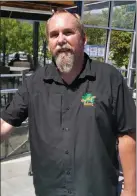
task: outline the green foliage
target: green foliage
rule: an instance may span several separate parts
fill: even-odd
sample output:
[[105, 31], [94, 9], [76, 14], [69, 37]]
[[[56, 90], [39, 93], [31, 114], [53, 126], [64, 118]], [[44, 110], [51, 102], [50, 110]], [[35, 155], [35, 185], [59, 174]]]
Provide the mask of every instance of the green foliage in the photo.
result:
[[127, 32], [116, 31], [112, 31], [111, 40], [110, 51], [112, 51], [111, 54], [111, 59], [115, 62], [115, 66], [116, 65], [119, 67], [125, 66], [125, 68], [127, 68], [129, 60], [130, 49], [131, 45], [131, 33]]
[[102, 8], [101, 12], [96, 13], [92, 13], [92, 11], [90, 11], [84, 12], [83, 23], [87, 25], [98, 26], [107, 26], [108, 24], [108, 16], [109, 12], [108, 14], [108, 9], [103, 10]]
[[[92, 45], [101, 44], [99, 45], [104, 45], [106, 40], [106, 31], [104, 29], [92, 28], [87, 28], [89, 27], [85, 28], [85, 32], [88, 40], [88, 44]], [[98, 24], [99, 24], [101, 20], [100, 21], [100, 16], [99, 14], [97, 18], [95, 14], [92, 14], [88, 12], [85, 14], [84, 15], [84, 21], [83, 21], [85, 25], [90, 25], [90, 24], [98, 26]]]
[[[41, 22], [40, 25], [40, 34], [39, 45], [42, 46], [43, 46], [43, 42], [46, 41], [46, 45], [48, 46], [48, 41], [46, 33], [46, 22]], [[47, 46], [46, 52], [46, 56], [48, 59], [52, 59], [52, 56], [48, 49], [48, 48]]]
[[129, 29], [133, 29], [134, 25], [134, 21], [133, 23], [135, 15], [135, 14], [134, 10], [133, 12], [128, 12], [128, 9], [130, 5], [121, 5], [123, 6], [118, 6], [114, 9], [113, 14], [112, 26], [115, 27]]
[[[112, 31], [111, 38], [110, 50], [111, 52], [110, 58], [113, 60], [115, 65], [119, 67], [125, 66], [126, 69], [128, 67], [131, 42], [132, 34], [128, 32], [120, 31]], [[128, 8], [131, 5], [124, 5], [116, 7], [113, 13], [113, 17], [112, 24], [113, 27], [129, 29], [133, 29], [134, 26], [134, 22], [135, 12], [127, 12]], [[134, 4], [133, 5], [134, 7]]]
[[106, 39], [106, 31], [103, 29], [88, 28], [85, 28], [85, 32], [88, 40], [88, 44], [94, 45], [98, 44], [99, 45], [105, 45]]
[[[33, 24], [27, 21], [23, 21], [14, 19], [6, 18], [2, 18], [1, 21], [1, 37], [0, 52], [4, 51], [3, 50], [3, 43], [5, 40], [6, 46], [6, 53], [8, 56], [8, 54], [20, 51], [23, 51], [30, 54], [33, 54]], [[47, 44], [47, 38], [45, 35], [45, 22], [41, 22], [40, 24], [39, 33], [40, 33], [39, 40], [39, 52], [41, 52], [41, 56], [45, 56], [44, 55], [41, 51], [45, 39]], [[49, 51], [47, 49], [46, 52], [46, 57], [50, 58], [51, 60], [51, 55]]]
[[32, 54], [32, 43], [33, 33], [32, 24], [29, 23], [24, 21], [22, 22], [18, 20], [14, 19], [1, 19], [1, 38], [0, 51], [2, 51], [4, 38], [6, 38], [6, 54], [7, 54], [19, 51], [24, 51], [27, 53]]

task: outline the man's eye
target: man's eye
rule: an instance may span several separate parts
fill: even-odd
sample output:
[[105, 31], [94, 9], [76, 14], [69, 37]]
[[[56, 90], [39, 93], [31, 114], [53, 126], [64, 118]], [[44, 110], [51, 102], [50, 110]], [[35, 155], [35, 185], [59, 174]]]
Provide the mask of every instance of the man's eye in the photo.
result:
[[59, 35], [57, 34], [51, 34], [50, 36], [51, 38], [55, 38]]
[[63, 33], [67, 36], [74, 34], [70, 31]]

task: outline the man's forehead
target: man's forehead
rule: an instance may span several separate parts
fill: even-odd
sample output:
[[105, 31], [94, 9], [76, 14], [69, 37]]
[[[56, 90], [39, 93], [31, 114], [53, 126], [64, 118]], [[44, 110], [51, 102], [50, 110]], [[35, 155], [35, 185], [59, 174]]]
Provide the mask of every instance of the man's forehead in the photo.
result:
[[65, 21], [67, 21], [66, 25], [69, 23], [76, 24], [76, 19], [72, 14], [68, 13], [61, 13], [57, 14], [54, 14], [51, 18], [48, 23], [49, 27], [51, 25], [52, 27], [52, 25], [56, 26], [64, 22]]

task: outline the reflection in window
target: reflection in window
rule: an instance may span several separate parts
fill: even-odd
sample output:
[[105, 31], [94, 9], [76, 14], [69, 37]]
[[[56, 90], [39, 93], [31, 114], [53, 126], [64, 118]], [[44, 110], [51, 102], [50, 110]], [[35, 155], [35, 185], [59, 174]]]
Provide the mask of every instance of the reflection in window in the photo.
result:
[[118, 28], [133, 29], [134, 27], [134, 22], [136, 5], [135, 2], [131, 2], [125, 1], [126, 2], [119, 1], [121, 2], [118, 1], [114, 2], [114, 3], [112, 19], [112, 26]]
[[[120, 31], [112, 31], [111, 36], [110, 45], [109, 62], [109, 63], [114, 65], [115, 66], [120, 68], [127, 69], [129, 61], [130, 50], [131, 44], [132, 33], [128, 32]], [[124, 76], [126, 76], [125, 74]]]
[[99, 60], [100, 61], [104, 61], [105, 50], [106, 38], [106, 30], [102, 29], [90, 28], [85, 28], [85, 32], [87, 37], [87, 45], [85, 47], [85, 52], [93, 59]]
[[94, 3], [84, 4], [84, 8], [83, 19], [84, 24], [88, 25], [103, 26], [108, 26], [108, 22], [109, 10], [108, 5], [109, 7], [109, 2], [99, 3], [95, 2], [97, 3]]

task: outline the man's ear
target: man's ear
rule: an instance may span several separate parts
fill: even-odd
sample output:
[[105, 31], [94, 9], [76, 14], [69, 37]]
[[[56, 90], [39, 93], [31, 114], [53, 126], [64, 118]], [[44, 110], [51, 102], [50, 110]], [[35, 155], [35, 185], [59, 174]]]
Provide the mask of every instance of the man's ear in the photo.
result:
[[84, 35], [81, 40], [80, 42], [82, 45], [86, 45], [87, 43], [87, 39], [86, 35]]
[[88, 44], [87, 43], [87, 36], [85, 34], [84, 39], [84, 45]]

